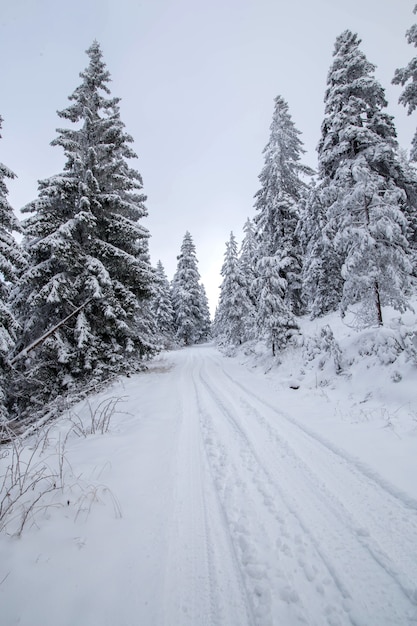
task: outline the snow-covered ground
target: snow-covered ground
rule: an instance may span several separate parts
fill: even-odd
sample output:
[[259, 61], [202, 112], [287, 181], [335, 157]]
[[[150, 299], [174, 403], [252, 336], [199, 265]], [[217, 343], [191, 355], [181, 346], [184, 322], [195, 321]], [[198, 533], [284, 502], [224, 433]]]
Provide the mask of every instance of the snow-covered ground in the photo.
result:
[[[340, 349], [324, 357], [313, 341], [282, 355], [280, 365], [270, 360], [257, 345], [225, 357], [212, 345], [199, 346], [160, 355], [145, 373], [123, 379], [86, 403], [77, 406], [44, 435], [31, 438], [15, 455], [15, 465], [28, 469], [26, 480], [47, 468], [40, 481], [33, 480], [34, 493], [24, 494], [4, 519], [0, 542], [0, 624], [27, 626], [183, 626], [310, 625], [401, 626], [417, 623], [417, 401], [416, 367], [402, 357], [390, 359], [390, 341], [375, 352], [375, 334], [350, 332], [332, 317], [332, 327]], [[53, 477], [52, 491], [41, 498], [29, 513], [20, 536], [14, 536], [32, 496], [47, 483], [46, 473]], [[99, 421], [115, 405], [107, 433], [87, 435], [92, 420]], [[304, 333], [313, 335], [319, 331], [315, 322], [305, 322]], [[0, 477], [13, 457], [2, 457]]]

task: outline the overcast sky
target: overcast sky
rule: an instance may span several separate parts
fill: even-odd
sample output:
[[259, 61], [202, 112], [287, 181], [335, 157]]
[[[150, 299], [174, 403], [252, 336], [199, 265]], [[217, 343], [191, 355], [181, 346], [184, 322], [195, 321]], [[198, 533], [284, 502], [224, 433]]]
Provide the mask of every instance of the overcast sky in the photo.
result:
[[61, 172], [64, 162], [62, 149], [49, 147], [57, 127], [65, 124], [55, 113], [67, 106], [67, 98], [80, 83], [79, 74], [89, 62], [85, 52], [95, 38], [100, 42], [106, 64], [112, 76], [112, 95], [121, 97], [121, 115], [140, 158], [133, 165], [143, 176], [149, 216], [144, 223], [150, 230], [152, 263], [161, 260], [171, 280], [184, 233], [189, 229], [196, 245], [200, 271], [214, 311], [225, 244], [232, 229], [240, 241], [245, 218], [254, 216], [253, 197], [259, 187], [258, 176], [263, 164], [262, 151], [268, 139], [275, 97], [278, 93], [287, 100], [294, 123], [301, 132], [306, 151], [305, 162], [314, 167], [317, 161], [315, 148], [319, 140], [327, 73], [331, 63], [335, 38], [347, 28], [359, 34], [365, 54], [377, 66], [376, 75], [385, 88], [401, 145], [408, 149], [416, 126], [417, 114], [409, 118], [404, 108], [397, 104], [401, 89], [390, 84], [395, 68], [406, 66], [416, 50], [405, 41], [405, 32], [417, 18], [413, 14], [414, 0], [74, 0], [0, 0], [0, 113], [4, 119], [0, 147], [0, 159], [19, 176], [8, 185], [10, 202], [17, 211], [37, 195], [37, 180]]

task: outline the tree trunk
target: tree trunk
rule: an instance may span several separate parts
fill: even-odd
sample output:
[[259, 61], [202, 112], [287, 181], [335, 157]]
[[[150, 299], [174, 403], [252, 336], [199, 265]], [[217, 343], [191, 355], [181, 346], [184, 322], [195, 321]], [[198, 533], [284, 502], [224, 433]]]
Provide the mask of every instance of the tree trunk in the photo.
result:
[[375, 280], [374, 286], [375, 300], [375, 301], [377, 312], [378, 326], [383, 326], [382, 310], [381, 305], [379, 289], [378, 281]]

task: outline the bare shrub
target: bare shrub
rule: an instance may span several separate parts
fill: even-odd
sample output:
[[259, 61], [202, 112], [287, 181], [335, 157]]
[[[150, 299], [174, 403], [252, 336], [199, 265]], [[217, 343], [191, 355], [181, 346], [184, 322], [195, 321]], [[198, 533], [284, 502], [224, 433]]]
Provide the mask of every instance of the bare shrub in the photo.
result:
[[[45, 509], [52, 505], [44, 496], [62, 488], [62, 478], [57, 470], [51, 467], [41, 452], [45, 449], [45, 439], [47, 435], [36, 440], [31, 447], [25, 445], [22, 439], [9, 432], [10, 444], [1, 449], [1, 458], [2, 464], [5, 468], [0, 475], [0, 532], [12, 529], [12, 534], [20, 536], [29, 518], [41, 509]], [[64, 457], [64, 449], [60, 453]]]
[[66, 433], [59, 432], [57, 438], [52, 437], [51, 433], [53, 426], [40, 430], [29, 438], [15, 435], [5, 424], [1, 425], [3, 440], [10, 442], [0, 447], [0, 531], [19, 537], [29, 522], [36, 524], [42, 513], [53, 507], [66, 507], [71, 506], [75, 508], [75, 521], [81, 516], [88, 517], [92, 506], [96, 503], [111, 502], [116, 519], [121, 517], [121, 510], [117, 499], [106, 485], [86, 483], [81, 476], [76, 476], [70, 463], [66, 452], [68, 439], [72, 434], [83, 435], [107, 432], [118, 403], [122, 398], [112, 398], [101, 403], [94, 410], [90, 407], [91, 420], [86, 430], [81, 420], [73, 421]]
[[118, 408], [119, 404], [125, 401], [125, 397], [112, 397], [102, 400], [95, 408], [91, 407], [91, 402], [87, 401], [89, 416], [89, 420], [84, 420], [78, 415], [74, 413], [70, 413], [70, 420], [73, 426], [74, 432], [80, 436], [86, 437], [93, 434], [103, 434], [108, 432], [112, 418], [117, 414], [123, 414]]

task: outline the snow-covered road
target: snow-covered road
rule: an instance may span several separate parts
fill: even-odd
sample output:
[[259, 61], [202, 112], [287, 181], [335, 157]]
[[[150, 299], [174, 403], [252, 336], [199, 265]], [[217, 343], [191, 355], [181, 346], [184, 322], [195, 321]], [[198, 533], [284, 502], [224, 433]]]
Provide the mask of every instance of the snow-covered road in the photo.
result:
[[[417, 624], [417, 502], [394, 488], [381, 477], [305, 425], [264, 378], [255, 375], [209, 346], [199, 346], [171, 353], [144, 374], [125, 380], [123, 392], [130, 417], [126, 417], [118, 432], [95, 440], [88, 450], [89, 463], [101, 468], [102, 478], [121, 504], [121, 520], [104, 519], [94, 506], [86, 521], [66, 528], [67, 547], [58, 547], [55, 535], [48, 526], [28, 532], [6, 556], [7, 578], [0, 587], [8, 625], [45, 626], [51, 624], [157, 626], [335, 625], [378, 626]], [[64, 605], [53, 602], [48, 611], [35, 602], [60, 575], [67, 588]], [[33, 578], [27, 609], [14, 606], [19, 585]], [[88, 463], [81, 441], [72, 453], [72, 463]]]
[[374, 475], [369, 476], [347, 456], [305, 429], [280, 408], [280, 399], [262, 382], [219, 355], [212, 347], [202, 347], [177, 353], [176, 366], [171, 375], [177, 377], [177, 388], [181, 403], [181, 416], [175, 466], [177, 495], [173, 521], [174, 533], [170, 540], [171, 601], [166, 616], [166, 624], [356, 624], [361, 625], [408, 624], [417, 619], [417, 511], [415, 502], [402, 500]]

